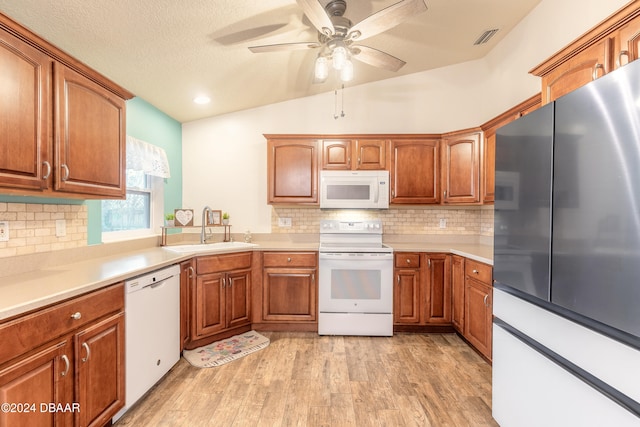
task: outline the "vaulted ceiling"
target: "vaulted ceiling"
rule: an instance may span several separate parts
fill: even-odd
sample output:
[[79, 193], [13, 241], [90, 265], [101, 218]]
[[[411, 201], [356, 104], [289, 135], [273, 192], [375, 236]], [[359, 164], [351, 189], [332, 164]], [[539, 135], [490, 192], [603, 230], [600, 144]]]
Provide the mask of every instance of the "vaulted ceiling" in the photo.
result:
[[[318, 34], [295, 0], [108, 0], [0, 0], [0, 11], [95, 69], [180, 122], [237, 111], [334, 90], [340, 82], [331, 77], [323, 84], [313, 84], [313, 68], [318, 49], [262, 53], [251, 53], [249, 46], [282, 43], [318, 41]], [[425, 0], [428, 11], [411, 17], [392, 29], [367, 39], [365, 44], [406, 61], [406, 65], [395, 73], [354, 61], [354, 80], [347, 84], [352, 86], [482, 58], [541, 0]], [[400, 0], [395, 0], [347, 0], [346, 15], [354, 24]], [[500, 29], [486, 44], [473, 45], [483, 32], [492, 29]], [[197, 105], [192, 101], [199, 94], [207, 94], [212, 99], [208, 105]], [[318, 0], [324, 7], [329, 1]]]

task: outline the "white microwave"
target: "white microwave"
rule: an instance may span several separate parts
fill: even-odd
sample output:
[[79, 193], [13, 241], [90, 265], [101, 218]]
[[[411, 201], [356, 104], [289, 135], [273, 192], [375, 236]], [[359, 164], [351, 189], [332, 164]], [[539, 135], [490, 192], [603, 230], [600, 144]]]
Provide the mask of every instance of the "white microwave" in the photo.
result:
[[389, 171], [379, 170], [375, 171], [320, 171], [320, 208], [355, 209], [385, 209], [389, 207]]

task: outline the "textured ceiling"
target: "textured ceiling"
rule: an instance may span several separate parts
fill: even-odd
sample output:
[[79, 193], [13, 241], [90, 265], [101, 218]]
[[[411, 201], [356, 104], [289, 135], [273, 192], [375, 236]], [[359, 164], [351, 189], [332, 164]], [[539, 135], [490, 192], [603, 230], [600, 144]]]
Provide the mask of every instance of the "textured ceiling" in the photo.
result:
[[[311, 41], [317, 41], [317, 34], [294, 0], [55, 0], [0, 0], [0, 11], [17, 21], [179, 121], [185, 122], [334, 90], [338, 82], [331, 78], [322, 84], [312, 84], [312, 74], [317, 49], [253, 54], [246, 47], [255, 45]], [[393, 29], [368, 39], [361, 43], [386, 52], [408, 63], [396, 73], [375, 68], [355, 61], [355, 77], [351, 86], [431, 69], [482, 57], [531, 10], [538, 4], [540, 0], [425, 0], [428, 10], [405, 21]], [[399, 0], [394, 0], [350, 0], [345, 14], [354, 24]], [[486, 45], [472, 45], [484, 30], [501, 29]], [[198, 94], [207, 94], [213, 101], [207, 105], [196, 105], [191, 101]], [[328, 0], [318, 0], [324, 5]]]

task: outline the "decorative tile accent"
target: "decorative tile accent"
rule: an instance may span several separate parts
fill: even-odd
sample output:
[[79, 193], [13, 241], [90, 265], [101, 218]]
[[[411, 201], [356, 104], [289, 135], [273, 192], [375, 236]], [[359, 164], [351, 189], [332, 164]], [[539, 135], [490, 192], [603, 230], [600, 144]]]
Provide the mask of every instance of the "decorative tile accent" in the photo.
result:
[[[0, 242], [0, 258], [21, 255], [46, 252], [87, 246], [87, 232], [88, 214], [86, 205], [67, 205], [14, 203], [0, 202], [0, 221], [9, 221], [9, 242]], [[66, 227], [66, 235], [62, 237], [56, 237], [56, 220], [65, 219]]]

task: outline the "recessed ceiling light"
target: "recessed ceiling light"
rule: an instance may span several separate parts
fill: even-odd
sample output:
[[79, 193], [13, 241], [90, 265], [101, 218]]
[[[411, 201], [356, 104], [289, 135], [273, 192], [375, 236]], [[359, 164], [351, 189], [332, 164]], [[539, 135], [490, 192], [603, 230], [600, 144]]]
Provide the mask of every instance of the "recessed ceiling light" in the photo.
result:
[[200, 95], [193, 99], [193, 102], [197, 104], [208, 104], [211, 100], [209, 97], [204, 95]]

